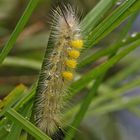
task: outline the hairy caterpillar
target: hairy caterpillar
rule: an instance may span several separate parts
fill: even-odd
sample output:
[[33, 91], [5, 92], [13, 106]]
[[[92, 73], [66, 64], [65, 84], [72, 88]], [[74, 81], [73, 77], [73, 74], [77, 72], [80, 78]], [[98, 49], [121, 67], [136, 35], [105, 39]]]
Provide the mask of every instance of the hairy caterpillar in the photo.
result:
[[33, 116], [34, 122], [39, 128], [50, 136], [52, 136], [55, 132], [57, 130], [61, 129], [62, 113], [64, 106], [64, 98], [67, 94], [68, 87], [72, 80], [77, 63], [77, 59], [80, 55], [80, 50], [81, 50], [83, 46], [83, 42], [80, 30], [79, 22], [77, 19], [75, 12], [70, 5], [66, 6], [68, 7], [64, 6], [62, 10], [60, 7], [53, 11], [54, 12], [53, 17], [53, 22], [49, 42], [46, 50], [45, 57], [44, 62], [43, 60], [42, 68], [39, 79], [35, 97], [35, 101], [33, 109]]

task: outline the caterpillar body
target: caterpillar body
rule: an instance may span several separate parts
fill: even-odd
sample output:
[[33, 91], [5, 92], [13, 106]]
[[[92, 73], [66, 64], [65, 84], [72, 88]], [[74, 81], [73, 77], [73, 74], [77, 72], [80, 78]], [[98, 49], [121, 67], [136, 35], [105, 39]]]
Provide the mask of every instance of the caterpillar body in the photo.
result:
[[78, 21], [75, 13], [71, 6], [67, 6], [62, 9], [60, 7], [55, 10], [54, 11], [53, 18], [53, 22], [52, 26], [51, 33], [46, 51], [39, 79], [35, 97], [35, 101], [33, 109], [33, 118], [36, 125], [39, 128], [50, 136], [52, 137], [56, 130], [61, 129], [62, 113], [65, 104], [64, 99], [64, 98], [67, 94], [68, 87], [72, 80], [74, 76], [74, 71], [76, 67], [77, 63], [77, 59], [80, 55], [80, 50], [81, 50], [83, 46], [83, 42], [80, 30], [79, 21]]

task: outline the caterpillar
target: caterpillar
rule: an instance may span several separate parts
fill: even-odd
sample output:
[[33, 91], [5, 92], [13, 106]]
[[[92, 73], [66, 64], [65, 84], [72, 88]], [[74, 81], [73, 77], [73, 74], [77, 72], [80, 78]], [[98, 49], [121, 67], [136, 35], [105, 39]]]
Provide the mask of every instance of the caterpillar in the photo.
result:
[[52, 137], [57, 130], [61, 129], [63, 109], [64, 109], [65, 103], [64, 99], [67, 95], [69, 86], [73, 79], [76, 66], [77, 66], [77, 59], [78, 59], [80, 55], [80, 51], [83, 47], [84, 43], [83, 43], [79, 21], [76, 16], [76, 14], [72, 7], [69, 5], [62, 7], [55, 8], [57, 9], [53, 11], [53, 19], [51, 28], [51, 32], [49, 40], [45, 54], [38, 82], [38, 84], [35, 96], [35, 100], [33, 108], [33, 119], [36, 126], [46, 133], [51, 137]]

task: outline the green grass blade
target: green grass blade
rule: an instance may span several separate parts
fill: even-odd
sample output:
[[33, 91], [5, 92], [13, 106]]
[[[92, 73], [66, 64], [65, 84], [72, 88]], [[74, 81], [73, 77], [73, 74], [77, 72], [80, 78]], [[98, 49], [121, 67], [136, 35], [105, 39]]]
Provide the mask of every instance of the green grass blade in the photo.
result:
[[136, 106], [140, 104], [140, 96], [136, 96], [138, 97], [133, 97], [125, 99], [127, 98], [125, 97], [123, 98], [115, 101], [112, 103], [107, 104], [98, 108], [93, 110], [92, 113], [92, 115], [101, 115], [114, 111], [122, 110], [123, 109]]
[[22, 85], [17, 86], [14, 90], [12, 90], [10, 94], [4, 98], [3, 102], [2, 100], [3, 106], [2, 111], [0, 113], [0, 117], [3, 116], [4, 113], [12, 106], [21, 98], [26, 88], [25, 86], [21, 84]]
[[10, 131], [7, 136], [4, 136], [6, 137], [2, 140], [10, 140], [8, 139], [13, 140], [18, 140], [21, 132], [22, 128], [14, 123], [13, 123], [12, 127]]
[[81, 24], [82, 29], [84, 32], [84, 34], [88, 34], [96, 25], [101, 20], [105, 14], [113, 5], [117, 0], [102, 0], [95, 6], [96, 7], [92, 9], [85, 17], [80, 24]]
[[128, 108], [128, 111], [134, 114], [135, 116], [140, 117], [140, 111], [139, 107], [132, 107]]
[[96, 30], [93, 30], [90, 34], [87, 39], [88, 40], [87, 45], [87, 47], [91, 47], [97, 43], [102, 39], [109, 33], [119, 25], [128, 17], [133, 13], [139, 10], [140, 5], [140, 1], [134, 0], [128, 0], [124, 2], [124, 4], [119, 7], [109, 16], [94, 29]]
[[4, 140], [4, 139], [6, 136], [8, 132], [4, 129], [0, 129], [0, 139], [3, 140]]
[[128, 33], [128, 32], [132, 26], [134, 22], [139, 14], [139, 12], [135, 12], [137, 13], [132, 14], [132, 16], [130, 16], [126, 24], [125, 25], [123, 30], [119, 36], [118, 40], [120, 40], [120, 41], [125, 38], [127, 37]]
[[[72, 126], [68, 131], [69, 136], [68, 134], [65, 138], [65, 140], [71, 140], [74, 136], [76, 132], [76, 127], [77, 128], [84, 117], [85, 113], [86, 113], [91, 102], [93, 98], [97, 93], [97, 90], [104, 77], [99, 77], [99, 80], [98, 78], [93, 86], [92, 85], [91, 92], [89, 92], [89, 95], [88, 93], [84, 100], [80, 107], [80, 108], [76, 115], [74, 120], [71, 125]], [[73, 129], [74, 127], [75, 129]]]
[[140, 62], [138, 59], [137, 61], [133, 63], [128, 67], [130, 68], [127, 67], [125, 68], [117, 74], [109, 79], [107, 82], [107, 84], [113, 87], [117, 85], [116, 84], [120, 83], [120, 81], [124, 80], [124, 79], [134, 73], [139, 71]]
[[6, 116], [14, 122], [22, 126], [23, 130], [24, 129], [34, 137], [39, 140], [51, 140], [51, 138], [50, 138], [44, 133], [39, 129], [33, 125], [33, 124], [28, 121], [13, 109], [9, 109], [5, 114]]
[[33, 98], [34, 95], [36, 90], [36, 83], [32, 85], [31, 89], [28, 90], [25, 94], [20, 100], [14, 107], [15, 110], [17, 110], [22, 107]]
[[[0, 139], [4, 140], [2, 139], [4, 139], [7, 134], [8, 136], [9, 130], [9, 126], [7, 125], [8, 121], [8, 119], [4, 117], [4, 118], [0, 120]], [[8, 127], [7, 128], [7, 126], [8, 126]]]
[[30, 68], [37, 70], [40, 70], [41, 68], [41, 63], [34, 60], [27, 59], [23, 58], [13, 57], [7, 57], [4, 61], [2, 65], [7, 66], [16, 66], [17, 67], [18, 66]]
[[116, 50], [120, 48], [125, 47], [132, 42], [133, 42], [139, 39], [140, 38], [140, 34], [138, 33], [136, 37], [133, 38], [131, 37], [126, 38], [126, 41], [124, 42], [120, 41], [122, 42], [119, 41], [116, 45], [116, 43], [102, 50], [97, 51], [96, 53], [92, 54], [85, 58], [81, 60], [79, 64], [78, 63], [78, 68], [81, 68], [91, 63], [92, 63], [98, 59], [104, 56], [109, 55], [112, 51], [115, 52], [116, 52]]
[[129, 30], [132, 26], [132, 25], [134, 22], [137, 16], [137, 14], [135, 14], [131, 15], [131, 16], [128, 20], [125, 26], [120, 33], [118, 38], [117, 38], [115, 42], [116, 42], [116, 45], [111, 45], [113, 49], [113, 47], [116, 49], [112, 50], [112, 51], [110, 55], [110, 57], [111, 57], [116, 54], [119, 49], [120, 49], [120, 45], [118, 44], [122, 44], [123, 41], [124, 43], [124, 38], [126, 43], [126, 41], [127, 35], [129, 31]]
[[0, 54], [0, 62], [1, 64], [6, 57], [10, 51], [13, 47], [15, 43], [17, 38], [21, 32], [28, 21], [30, 16], [31, 16], [31, 15], [33, 11], [37, 5], [39, 1], [40, 0], [30, 0], [28, 5], [19, 21], [16, 26], [8, 41], [7, 42], [2, 51]]
[[92, 104], [92, 107], [95, 107], [108, 100], [115, 99], [122, 96], [123, 94], [131, 89], [138, 87], [140, 84], [140, 78], [137, 79], [127, 84], [120, 88], [116, 89], [117, 90], [110, 92], [112, 93], [107, 93], [102, 95], [95, 98]]
[[[138, 87], [140, 84], [140, 78], [137, 79], [127, 84], [122, 87], [115, 90], [116, 91], [112, 90], [108, 92], [109, 91], [103, 91], [103, 94], [99, 95], [100, 96], [95, 97], [90, 106], [89, 110], [91, 113], [92, 115], [92, 110], [93, 112], [94, 108], [98, 108], [98, 106], [104, 102], [108, 101], [109, 100], [114, 100], [119, 97], [123, 96], [123, 94], [124, 94], [128, 91], [129, 91], [134, 88]], [[81, 105], [81, 103], [79, 103], [79, 104], [72, 108], [67, 112], [66, 113], [64, 118], [66, 119], [63, 120], [68, 120], [67, 118], [71, 118], [73, 115], [74, 114], [78, 111]]]
[[[21, 136], [22, 127], [19, 125], [15, 123], [14, 122], [9, 133], [5, 138], [4, 140], [10, 140], [8, 139], [13, 140], [19, 140], [20, 134]], [[25, 117], [26, 118], [30, 118], [30, 114], [32, 106], [32, 103], [30, 102], [23, 107], [22, 108], [21, 110], [20, 108], [21, 115]]]

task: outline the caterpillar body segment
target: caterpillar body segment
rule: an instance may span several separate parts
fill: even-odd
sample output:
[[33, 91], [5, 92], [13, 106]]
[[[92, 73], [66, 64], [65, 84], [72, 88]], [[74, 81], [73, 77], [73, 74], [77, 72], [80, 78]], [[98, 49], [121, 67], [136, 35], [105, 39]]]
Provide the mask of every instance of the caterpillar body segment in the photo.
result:
[[53, 136], [54, 132], [61, 129], [62, 119], [62, 114], [64, 106], [65, 106], [64, 97], [67, 96], [67, 92], [69, 85], [72, 80], [74, 76], [74, 70], [76, 67], [77, 63], [77, 59], [80, 55], [80, 51], [83, 47], [83, 43], [80, 31], [79, 22], [76, 17], [73, 9], [69, 6], [67, 8], [65, 7], [63, 13], [60, 8], [57, 8], [54, 12], [53, 22], [52, 26], [51, 33], [47, 49], [46, 50], [45, 57], [42, 66], [35, 97], [35, 102], [33, 108], [33, 118], [36, 125], [39, 128], [50, 136]]

